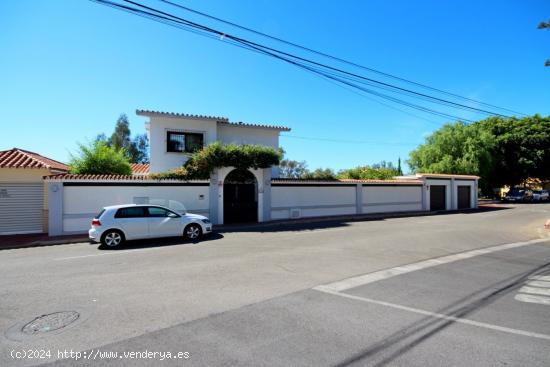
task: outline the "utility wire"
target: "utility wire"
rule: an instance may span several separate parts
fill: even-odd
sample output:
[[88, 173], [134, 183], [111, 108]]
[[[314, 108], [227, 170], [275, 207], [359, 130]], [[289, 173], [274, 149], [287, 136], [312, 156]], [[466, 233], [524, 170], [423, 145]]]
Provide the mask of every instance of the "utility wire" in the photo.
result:
[[452, 107], [457, 107], [462, 109], [466, 109], [483, 114], [505, 117], [510, 117], [498, 113], [450, 101], [397, 86], [353, 73], [308, 59], [280, 50], [240, 38], [188, 20], [160, 10], [153, 8], [131, 0], [123, 0], [124, 2], [170, 17], [186, 24], [195, 26], [206, 31], [214, 33], [220, 36], [229, 38], [241, 43], [245, 43], [252, 46], [288, 57], [317, 66], [341, 73], [367, 81], [403, 92], [429, 99], [432, 103], [442, 103]]
[[417, 146], [417, 143], [409, 143], [389, 142], [371, 141], [357, 140], [335, 139], [331, 138], [311, 137], [299, 136], [295, 135], [281, 134], [280, 136], [284, 138], [288, 138], [304, 140], [321, 141], [338, 143], [355, 144], [383, 145], [407, 146], [413, 146], [411, 145]]
[[[436, 114], [440, 116], [460, 119], [459, 117], [437, 111], [392, 97], [357, 85], [357, 84], [341, 79], [355, 77], [359, 78], [362, 83], [373, 81], [380, 84], [380, 82], [338, 69], [309, 60], [278, 50], [239, 38], [208, 27], [147, 6], [130, 0], [123, 0], [125, 2], [151, 11], [147, 11], [106, 0], [90, 0], [98, 3], [129, 12], [133, 14], [143, 16], [149, 19], [186, 30], [190, 28], [195, 33], [203, 35], [209, 35], [211, 39], [213, 34], [219, 36], [222, 41], [232, 40], [231, 44], [267, 55], [271, 56], [322, 76], [361, 90], [370, 94], [426, 112]], [[328, 68], [333, 75], [329, 75], [326, 71], [318, 70], [321, 68]], [[459, 107], [464, 107], [471, 110], [478, 110], [469, 106], [459, 105]], [[344, 73], [338, 77], [333, 74], [339, 72]], [[490, 111], [481, 111], [488, 114], [495, 114]], [[441, 100], [441, 102], [454, 104], [452, 102]], [[395, 87], [385, 83], [381, 83], [391, 87]], [[429, 98], [435, 98], [430, 96], [425, 96]], [[308, 65], [304, 63], [314, 64]], [[290, 59], [287, 56], [294, 59]]]
[[164, 3], [213, 20], [247, 31], [263, 37], [295, 47], [299, 49], [343, 63], [372, 72], [390, 78], [404, 82], [453, 97], [458, 98], [481, 105], [498, 109], [520, 115], [526, 116], [526, 114], [502, 107], [487, 103], [440, 89], [394, 75], [335, 56], [277, 37], [234, 23], [182, 5], [168, 0], [158, 0]]

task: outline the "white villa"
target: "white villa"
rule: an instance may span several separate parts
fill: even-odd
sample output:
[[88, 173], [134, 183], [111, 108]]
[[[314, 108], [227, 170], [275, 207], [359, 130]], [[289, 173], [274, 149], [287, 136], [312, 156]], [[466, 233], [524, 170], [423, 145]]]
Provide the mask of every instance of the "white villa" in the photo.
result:
[[[164, 172], [181, 166], [194, 151], [212, 142], [244, 144], [257, 144], [278, 148], [280, 132], [291, 131], [287, 127], [253, 123], [231, 122], [229, 118], [142, 110], [136, 110], [137, 115], [147, 118], [146, 127], [150, 140], [150, 165], [133, 165], [133, 176], [54, 174], [44, 178], [44, 197], [36, 195], [36, 202], [14, 195], [23, 184], [17, 181], [17, 176], [9, 177], [0, 176], [0, 217], [10, 214], [11, 207], [22, 206], [45, 208], [44, 222], [50, 235], [83, 233], [89, 228], [91, 220], [104, 206], [127, 203], [164, 205], [176, 209], [207, 215], [214, 224], [247, 223], [317, 217], [331, 217], [394, 212], [413, 212], [467, 209], [477, 207], [477, 176], [426, 174], [398, 177], [392, 180], [303, 180], [278, 178], [278, 166], [262, 169], [238, 170], [231, 167], [222, 167], [213, 172], [209, 180], [186, 181], [151, 178], [148, 174]], [[39, 220], [35, 227], [27, 226], [25, 233], [43, 232]], [[12, 165], [18, 170], [25, 169], [26, 165]], [[13, 229], [24, 228], [15, 223]]]

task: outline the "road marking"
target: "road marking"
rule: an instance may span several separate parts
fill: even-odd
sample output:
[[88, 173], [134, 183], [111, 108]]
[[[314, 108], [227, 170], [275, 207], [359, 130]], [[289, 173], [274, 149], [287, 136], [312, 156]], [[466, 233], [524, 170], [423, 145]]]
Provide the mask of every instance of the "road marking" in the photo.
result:
[[546, 281], [550, 282], [550, 276], [544, 276], [537, 275], [533, 276], [530, 276], [529, 279], [537, 280]]
[[517, 294], [514, 298], [519, 301], [530, 303], [536, 303], [546, 305], [550, 305], [550, 297], [538, 296], [526, 294]]
[[546, 296], [550, 296], [550, 289], [541, 288], [535, 287], [524, 286], [518, 291], [521, 293], [526, 293], [540, 295]]
[[538, 243], [550, 241], [547, 237], [546, 239], [536, 239], [528, 241], [505, 244], [479, 249], [441, 257], [422, 261], [406, 265], [349, 278], [328, 284], [322, 285], [323, 289], [327, 289], [336, 292], [343, 291], [393, 277], [399, 275], [436, 266], [474, 257], [498, 251], [521, 247]]
[[67, 260], [83, 258], [110, 255], [117, 255], [127, 253], [134, 253], [147, 251], [163, 249], [164, 248], [169, 248], [173, 246], [168, 246], [166, 247], [153, 247], [144, 249], [126, 250], [119, 250], [110, 252], [106, 252], [97, 254], [92, 254], [68, 257], [58, 258], [53, 259], [57, 261], [62, 260]]
[[550, 282], [544, 281], [534, 280], [536, 281], [531, 281], [527, 282], [528, 285], [536, 287], [546, 288], [550, 288]]
[[510, 328], [462, 318], [433, 312], [401, 305], [352, 295], [338, 292], [323, 286], [319, 286], [312, 289], [322, 292], [367, 303], [379, 305], [401, 310], [415, 313], [431, 317], [454, 322], [478, 327], [488, 329], [519, 335], [546, 340], [550, 340], [550, 335], [542, 334], [519, 329]]

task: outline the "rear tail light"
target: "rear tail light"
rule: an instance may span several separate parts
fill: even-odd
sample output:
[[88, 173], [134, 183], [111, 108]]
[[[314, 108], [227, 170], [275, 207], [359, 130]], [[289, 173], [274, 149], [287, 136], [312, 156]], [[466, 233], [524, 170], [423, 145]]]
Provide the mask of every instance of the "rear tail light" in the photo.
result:
[[101, 226], [101, 224], [99, 220], [100, 219], [94, 218], [92, 221], [92, 226]]

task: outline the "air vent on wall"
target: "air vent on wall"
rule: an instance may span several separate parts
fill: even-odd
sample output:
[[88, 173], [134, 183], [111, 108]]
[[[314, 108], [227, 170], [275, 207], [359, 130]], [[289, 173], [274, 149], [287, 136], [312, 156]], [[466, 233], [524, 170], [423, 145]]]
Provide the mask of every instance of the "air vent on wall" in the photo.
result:
[[296, 219], [301, 217], [301, 210], [299, 209], [290, 209], [290, 218]]

